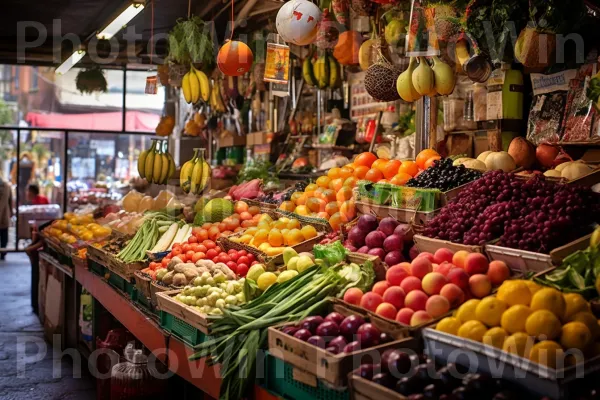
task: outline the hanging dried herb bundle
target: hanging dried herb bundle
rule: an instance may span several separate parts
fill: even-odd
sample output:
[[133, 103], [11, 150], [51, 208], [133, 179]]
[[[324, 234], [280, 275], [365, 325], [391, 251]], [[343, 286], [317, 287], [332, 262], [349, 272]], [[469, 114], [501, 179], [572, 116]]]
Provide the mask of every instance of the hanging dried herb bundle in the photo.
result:
[[81, 70], [77, 75], [76, 80], [76, 86], [78, 90], [82, 93], [86, 94], [90, 94], [95, 92], [104, 93], [108, 91], [107, 83], [103, 71], [97, 66]]
[[168, 36], [169, 50], [168, 59], [173, 62], [183, 65], [194, 63], [202, 64], [203, 69], [209, 68], [214, 65], [215, 56], [211, 36], [211, 27], [196, 15], [188, 19], [179, 19], [176, 24]]

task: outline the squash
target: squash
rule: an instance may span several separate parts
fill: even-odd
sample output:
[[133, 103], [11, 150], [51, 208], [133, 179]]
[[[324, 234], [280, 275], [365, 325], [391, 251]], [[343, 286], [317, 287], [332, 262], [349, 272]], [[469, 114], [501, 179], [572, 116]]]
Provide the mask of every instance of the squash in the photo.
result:
[[592, 168], [586, 164], [582, 162], [573, 162], [566, 166], [561, 172], [561, 176], [566, 179], [570, 181], [577, 179], [586, 175], [591, 172]]
[[477, 160], [471, 159], [470, 160], [466, 160], [463, 164], [466, 168], [471, 169], [477, 170], [483, 172], [487, 171], [487, 168], [485, 163], [481, 161]]
[[470, 160], [474, 160], [472, 158], [468, 157], [462, 157], [453, 161], [453, 166], [457, 166], [461, 165]]
[[154, 200], [153, 210], [159, 210], [167, 207], [167, 205], [170, 201], [171, 199], [175, 197], [175, 195], [171, 192], [167, 190], [161, 190]]
[[501, 151], [499, 152], [492, 152], [485, 157], [485, 165], [488, 170], [501, 170], [505, 172], [509, 172], [516, 169], [516, 164], [513, 158], [507, 153], [509, 152]]
[[486, 159], [488, 155], [492, 153], [492, 151], [483, 151], [477, 158], [477, 160], [484, 162], [485, 162]]
[[363, 40], [362, 36], [359, 32], [353, 31], [345, 31], [339, 35], [338, 41], [334, 48], [333, 55], [341, 65], [354, 65], [359, 64], [359, 53]]

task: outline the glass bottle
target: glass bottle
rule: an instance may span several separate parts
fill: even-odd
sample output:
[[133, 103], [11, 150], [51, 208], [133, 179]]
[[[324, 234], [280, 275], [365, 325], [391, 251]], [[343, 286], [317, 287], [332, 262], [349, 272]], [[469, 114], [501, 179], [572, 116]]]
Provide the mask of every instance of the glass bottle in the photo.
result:
[[132, 344], [128, 344], [124, 352], [125, 361], [115, 365], [111, 371], [111, 400], [125, 400], [146, 399], [144, 400], [160, 399], [164, 397], [166, 381], [160, 380], [160, 373], [156, 367], [148, 365], [148, 357], [140, 350], [134, 350]]

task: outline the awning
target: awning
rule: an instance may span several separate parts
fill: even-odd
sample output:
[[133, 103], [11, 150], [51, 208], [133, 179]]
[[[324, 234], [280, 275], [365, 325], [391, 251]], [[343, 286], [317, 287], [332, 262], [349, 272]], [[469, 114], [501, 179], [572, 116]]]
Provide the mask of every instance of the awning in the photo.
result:
[[[75, 114], [45, 113], [30, 112], [26, 115], [26, 120], [32, 127], [66, 129], [116, 131], [122, 131], [122, 112]], [[130, 111], [126, 113], [125, 131], [135, 132], [134, 131], [153, 133], [160, 119], [159, 115], [137, 111]]]

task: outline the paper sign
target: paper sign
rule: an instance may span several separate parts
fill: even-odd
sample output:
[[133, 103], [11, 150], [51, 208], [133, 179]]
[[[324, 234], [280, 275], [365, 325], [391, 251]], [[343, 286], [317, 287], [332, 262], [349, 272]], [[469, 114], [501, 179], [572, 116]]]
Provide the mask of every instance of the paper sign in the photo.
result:
[[408, 39], [406, 42], [406, 56], [410, 57], [417, 56], [434, 56], [440, 54], [439, 45], [435, 27], [435, 12], [433, 7], [427, 9], [420, 0], [413, 0], [411, 8], [410, 23], [408, 34]]
[[264, 81], [271, 82], [284, 85], [288, 85], [289, 78], [290, 50], [288, 46], [274, 43], [267, 43], [266, 62], [264, 77]]
[[157, 94], [158, 82], [157, 76], [155, 75], [153, 76], [148, 76], [146, 79], [145, 93], [148, 94]]

